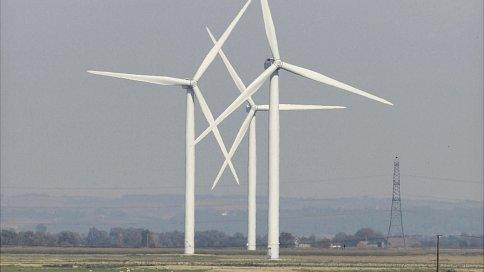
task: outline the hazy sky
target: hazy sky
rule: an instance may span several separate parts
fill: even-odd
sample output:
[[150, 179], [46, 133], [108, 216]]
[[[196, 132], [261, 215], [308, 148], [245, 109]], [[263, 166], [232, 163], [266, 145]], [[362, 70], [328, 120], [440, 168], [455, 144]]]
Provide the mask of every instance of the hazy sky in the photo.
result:
[[[396, 105], [391, 107], [280, 71], [281, 102], [348, 106], [347, 110], [310, 112], [281, 112], [281, 195], [320, 198], [351, 196], [370, 196], [391, 197], [393, 159], [396, 153], [401, 156], [402, 197], [483, 200], [483, 5], [481, 0], [455, 1], [339, 1], [302, 1], [270, 1], [271, 7], [283, 60], [312, 69], [390, 100]], [[52, 194], [112, 196], [131, 193], [184, 193], [185, 95], [182, 89], [90, 75], [84, 71], [90, 69], [191, 78], [212, 45], [205, 31], [205, 25], [211, 26], [218, 38], [245, 1], [35, 1], [1, 0], [1, 169], [2, 193], [10, 194], [39, 192]], [[263, 70], [264, 59], [270, 56], [264, 29], [259, 0], [254, 0], [223, 48], [247, 85]], [[242, 185], [236, 186], [228, 170], [214, 192], [209, 189], [223, 158], [212, 135], [197, 146], [196, 174], [197, 194], [242, 194], [246, 192], [247, 143], [245, 138], [234, 160]], [[201, 80], [200, 85], [214, 114], [219, 115], [239, 94], [218, 57]], [[258, 116], [258, 194], [265, 195], [267, 188], [267, 113], [259, 112]], [[241, 108], [222, 124], [221, 129], [226, 145], [230, 146], [245, 115], [245, 109]], [[268, 103], [268, 84], [253, 97], [259, 104]], [[198, 135], [207, 124], [197, 105], [196, 126]]]

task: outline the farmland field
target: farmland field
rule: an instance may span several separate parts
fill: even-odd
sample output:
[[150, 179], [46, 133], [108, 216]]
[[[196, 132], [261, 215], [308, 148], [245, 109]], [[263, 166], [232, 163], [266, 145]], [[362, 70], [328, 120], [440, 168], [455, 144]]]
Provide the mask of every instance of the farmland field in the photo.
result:
[[[189, 271], [197, 272], [208, 271], [230, 272], [235, 271], [298, 271], [302, 272], [325, 271], [435, 271], [435, 252], [431, 250], [370, 250], [348, 249], [344, 251], [338, 250], [317, 250], [313, 249], [281, 250], [281, 260], [275, 261], [267, 260], [262, 250], [250, 254], [240, 249], [227, 249], [199, 250], [197, 255], [191, 256], [184, 256], [179, 249], [123, 249], [101, 248], [55, 248], [33, 247], [25, 248], [13, 247], [11, 248], [2, 248], [0, 263], [2, 272], [21, 271], [119, 271]], [[482, 250], [442, 250], [441, 257], [441, 271], [484, 271], [484, 256]]]

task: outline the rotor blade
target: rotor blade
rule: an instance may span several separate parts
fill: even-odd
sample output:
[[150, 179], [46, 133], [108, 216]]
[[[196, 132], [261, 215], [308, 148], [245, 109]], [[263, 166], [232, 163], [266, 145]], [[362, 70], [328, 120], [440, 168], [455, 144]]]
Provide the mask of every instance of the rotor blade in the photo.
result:
[[162, 85], [191, 85], [189, 80], [170, 77], [159, 76], [145, 75], [130, 74], [122, 73], [109, 72], [99, 71], [88, 70], [87, 72], [93, 74], [112, 77], [125, 79], [144, 82], [152, 83]]
[[308, 69], [299, 67], [298, 66], [283, 62], [282, 68], [293, 73], [313, 80], [332, 86], [354, 93], [368, 98], [379, 102], [393, 106], [392, 103], [384, 99], [363, 91], [341, 82]]
[[301, 110], [324, 110], [339, 109], [343, 109], [347, 107], [341, 106], [333, 106], [313, 105], [308, 105], [288, 104], [279, 104], [279, 109], [284, 111]]
[[[241, 93], [246, 90], [246, 86], [238, 75], [234, 68], [229, 61], [222, 49], [220, 49], [219, 54], [226, 67], [234, 82], [237, 87]], [[214, 44], [217, 42], [213, 35], [208, 27], [206, 27], [206, 29], [210, 37]], [[253, 105], [254, 107], [255, 103], [250, 96], [247, 100], [252, 107]]]
[[197, 81], [199, 80], [208, 67], [212, 62], [227, 39], [239, 20], [251, 2], [253, 0], [248, 0], [246, 3], [236, 16], [222, 35], [219, 40], [212, 48], [206, 56], [202, 62], [200, 66], [194, 76], [194, 80]]
[[[225, 160], [228, 160], [228, 163], [232, 173], [237, 183], [238, 184], [239, 184], [239, 180], [234, 167], [232, 163], [228, 157], [228, 153], [225, 145], [219, 131], [217, 127], [215, 126], [213, 130], [213, 133], [217, 141], [224, 156]], [[195, 85], [193, 89], [198, 100], [203, 113], [210, 126], [214, 123], [214, 119], [212, 114], [199, 88]]]
[[228, 116], [240, 106], [244, 101], [258, 90], [263, 83], [278, 67], [274, 64], [270, 65], [265, 71], [254, 80], [245, 91], [238, 96], [226, 109], [215, 121], [214, 124], [210, 125], [194, 142], [197, 143], [202, 140], [202, 139]]
[[280, 59], [279, 51], [275, 29], [270, 10], [267, 0], [261, 0], [261, 4], [262, 8], [264, 22], [266, 34], [270, 47], [272, 54], [274, 59]]
[[[310, 105], [290, 104], [279, 104], [279, 110], [285, 111], [300, 110], [322, 110], [339, 109], [343, 109], [347, 107], [341, 106], [332, 106], [314, 105]], [[266, 105], [257, 105], [257, 111], [268, 111], [269, 109], [269, 105], [265, 104]]]
[[[255, 109], [252, 108], [247, 115], [247, 116], [244, 121], [239, 130], [232, 146], [230, 149], [228, 159], [232, 159], [232, 158], [241, 142], [246, 133], [252, 119], [255, 114]], [[226, 159], [218, 173], [212, 186], [212, 191], [218, 183], [220, 178], [222, 175], [229, 161]]]

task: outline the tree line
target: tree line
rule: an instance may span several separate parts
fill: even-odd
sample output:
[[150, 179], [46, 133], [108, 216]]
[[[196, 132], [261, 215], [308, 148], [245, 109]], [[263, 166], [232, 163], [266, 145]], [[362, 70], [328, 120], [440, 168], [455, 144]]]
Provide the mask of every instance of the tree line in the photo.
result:
[[[108, 231], [110, 232], [91, 227], [86, 235], [71, 231], [63, 231], [56, 233], [52, 233], [45, 231], [22, 231], [18, 232], [11, 229], [5, 229], [1, 230], [1, 238], [0, 245], [5, 246], [38, 246], [61, 247], [93, 247], [140, 248], [144, 247], [157, 248], [180, 248], [184, 247], [184, 233], [179, 231], [156, 233], [146, 229], [138, 228], [112, 228]], [[213, 230], [196, 232], [195, 237], [195, 241], [198, 247], [240, 247], [245, 246], [246, 238], [243, 234], [237, 233], [230, 235], [220, 231]]]
[[[112, 228], [108, 231], [98, 229], [94, 227], [90, 228], [87, 234], [82, 234], [70, 231], [63, 231], [56, 233], [49, 233], [44, 225], [38, 225], [35, 231], [17, 231], [10, 229], [2, 229], [0, 246], [38, 246], [61, 247], [92, 247], [141, 248], [145, 247], [154, 248], [184, 248], [184, 233], [179, 231], [164, 232], [158, 233], [142, 228]], [[382, 233], [375, 231], [370, 228], [363, 228], [352, 234], [347, 234], [343, 232], [338, 233], [330, 239], [313, 235], [309, 236], [297, 236], [284, 231], [280, 235], [280, 245], [284, 248], [290, 248], [300, 246], [319, 248], [328, 248], [332, 246], [356, 247], [362, 241], [380, 246], [385, 246], [385, 238]], [[216, 230], [196, 231], [195, 238], [196, 246], [200, 248], [235, 247], [246, 247], [247, 238], [241, 232], [231, 235]], [[478, 248], [483, 246], [483, 237], [460, 235], [447, 237], [441, 241], [443, 247], [455, 248], [474, 247]], [[419, 241], [419, 246], [430, 247], [435, 245], [434, 237], [424, 236], [414, 236], [414, 240]], [[267, 236], [257, 236], [257, 243], [260, 247], [267, 244]]]

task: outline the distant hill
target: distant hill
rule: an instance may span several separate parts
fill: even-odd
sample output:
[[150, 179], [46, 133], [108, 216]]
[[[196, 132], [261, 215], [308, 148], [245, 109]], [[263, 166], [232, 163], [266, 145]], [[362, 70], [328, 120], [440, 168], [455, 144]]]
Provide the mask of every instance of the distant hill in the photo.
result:
[[[164, 231], [179, 230], [183, 231], [184, 213], [184, 195], [127, 195], [117, 198], [85, 197], [63, 197], [38, 194], [27, 194], [16, 196], [2, 196], [1, 219], [1, 228], [13, 228], [17, 230], [33, 230], [37, 224], [41, 223], [47, 226], [48, 231], [72, 230], [85, 233], [91, 225], [108, 231], [111, 227], [140, 227], [159, 232]], [[388, 226], [390, 199], [364, 197], [359, 198], [319, 199], [281, 198], [281, 225], [280, 230], [301, 235], [333, 235], [338, 232], [354, 233], [360, 227], [370, 227], [385, 234]], [[481, 234], [483, 229], [483, 203], [474, 201], [409, 200], [402, 202], [404, 215], [404, 225], [406, 233], [431, 235], [436, 233], [455, 234], [466, 233]], [[246, 232], [246, 196], [236, 195], [217, 197], [210, 195], [197, 196], [196, 211], [196, 230], [216, 229], [229, 233]], [[266, 220], [267, 203], [266, 198], [258, 198], [258, 233], [264, 235], [266, 231]]]

